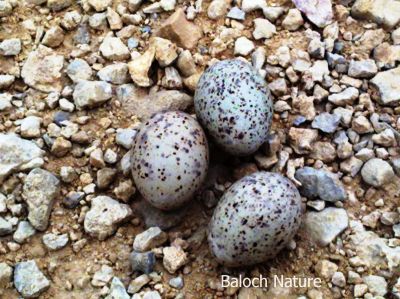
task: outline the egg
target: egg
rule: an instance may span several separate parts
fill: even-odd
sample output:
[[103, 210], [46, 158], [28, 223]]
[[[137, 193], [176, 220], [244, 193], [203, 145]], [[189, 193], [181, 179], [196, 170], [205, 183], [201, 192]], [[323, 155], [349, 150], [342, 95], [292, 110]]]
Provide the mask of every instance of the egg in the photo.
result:
[[131, 163], [132, 175], [137, 188], [144, 198], [157, 208], [164, 210], [177, 209], [190, 199], [202, 184], [206, 176], [209, 161], [208, 144], [204, 131], [196, 120], [188, 114], [177, 111], [171, 111], [156, 114], [146, 122], [135, 137], [132, 149]]
[[300, 194], [292, 182], [278, 173], [264, 172], [256, 172], [243, 178], [236, 182], [225, 192], [213, 213], [209, 227], [208, 240], [211, 251], [220, 264], [232, 267], [246, 266], [263, 262], [274, 257], [292, 240], [300, 225], [302, 213]]
[[251, 65], [238, 59], [221, 61], [214, 64], [203, 73], [198, 83], [194, 99], [195, 111], [198, 119], [205, 129], [216, 143], [228, 153], [239, 156], [244, 156], [254, 153], [266, 140], [271, 125], [273, 113], [273, 105], [270, 92], [264, 81], [252, 67]]

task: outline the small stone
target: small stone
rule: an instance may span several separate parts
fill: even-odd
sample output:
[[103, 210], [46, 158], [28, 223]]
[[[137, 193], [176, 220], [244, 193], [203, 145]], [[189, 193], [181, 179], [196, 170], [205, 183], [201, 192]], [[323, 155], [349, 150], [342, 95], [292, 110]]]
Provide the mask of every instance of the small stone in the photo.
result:
[[285, 9], [282, 7], [269, 6], [267, 7], [263, 7], [263, 13], [264, 15], [269, 21], [274, 22], [285, 12]]
[[257, 40], [265, 38], [267, 39], [272, 37], [276, 32], [276, 27], [271, 22], [266, 19], [259, 18], [255, 18], [257, 19], [254, 19], [254, 26], [255, 28], [253, 32], [253, 37]]
[[46, 230], [54, 201], [58, 197], [60, 190], [60, 182], [53, 174], [45, 170], [38, 168], [31, 171], [26, 178], [23, 187], [23, 194], [28, 206], [28, 218], [32, 226], [36, 229], [40, 231]]
[[181, 277], [176, 277], [169, 280], [169, 285], [174, 288], [177, 289], [182, 289], [184, 285], [183, 278]]
[[18, 224], [17, 229], [14, 233], [13, 236], [13, 240], [18, 243], [21, 244], [25, 243], [27, 239], [28, 239], [36, 233], [36, 231], [29, 222], [30, 221], [20, 221]]
[[72, 143], [64, 138], [63, 137], [60, 137], [56, 138], [51, 148], [51, 153], [57, 157], [62, 157], [66, 155], [70, 150], [72, 147]]
[[106, 189], [112, 182], [114, 180], [117, 173], [117, 171], [116, 169], [108, 168], [101, 168], [97, 173], [97, 185], [99, 189]]
[[0, 183], [12, 173], [19, 171], [33, 168], [35, 164], [33, 163], [36, 161], [41, 161], [40, 165], [44, 163], [42, 157], [44, 153], [35, 143], [21, 138], [16, 135], [11, 134], [9, 135], [4, 134], [0, 134]]
[[124, 63], [117, 63], [115, 64], [109, 65], [101, 69], [97, 74], [100, 79], [107, 82], [115, 84], [123, 84], [128, 82], [129, 80], [128, 69], [128, 65]]
[[10, 1], [0, 1], [0, 17], [5, 17], [11, 14], [13, 9], [13, 6], [8, 2]]
[[13, 271], [12, 267], [11, 267], [7, 264], [5, 262], [1, 262], [0, 265], [0, 288], [5, 289], [9, 287], [11, 282]]
[[314, 99], [312, 96], [308, 96], [302, 93], [298, 96], [293, 98], [292, 103], [292, 105], [295, 111], [306, 117], [307, 120], [311, 120], [315, 118], [316, 113], [314, 105]]
[[367, 118], [365, 116], [361, 115], [353, 119], [352, 124], [352, 129], [359, 134], [364, 134], [373, 132], [373, 128], [371, 124]]
[[233, 19], [241, 21], [245, 19], [245, 12], [239, 8], [235, 6], [236, 7], [231, 8], [227, 15], [227, 17]]
[[188, 21], [183, 10], [179, 7], [167, 20], [162, 23], [160, 28], [156, 35], [165, 38], [174, 42], [180, 47], [187, 49], [192, 49], [196, 46], [198, 41], [202, 36], [202, 31], [198, 26], [193, 23]]
[[155, 48], [155, 59], [157, 60], [161, 67], [165, 67], [168, 66], [173, 63], [174, 60], [178, 57], [176, 44], [174, 44], [170, 41], [169, 40], [158, 37], [154, 37], [151, 41]]
[[378, 100], [384, 105], [394, 105], [400, 101], [400, 86], [395, 82], [398, 82], [400, 78], [400, 67], [399, 67], [386, 71], [380, 72], [373, 78], [370, 81], [377, 91]]
[[109, 294], [104, 298], [107, 299], [130, 299], [130, 297], [126, 291], [124, 284], [123, 284], [119, 278], [115, 277], [114, 276], [111, 282], [110, 290]]
[[140, 289], [151, 281], [150, 277], [146, 274], [142, 274], [134, 279], [129, 283], [128, 289], [128, 293], [133, 294], [134, 294], [140, 291]]
[[21, 120], [21, 127], [20, 125], [21, 132], [21, 136], [25, 138], [33, 138], [40, 137], [41, 134], [40, 129], [41, 122], [41, 118], [40, 118], [36, 116], [29, 116]]
[[102, 265], [100, 269], [101, 270], [96, 271], [91, 282], [92, 285], [96, 287], [102, 287], [106, 285], [110, 282], [113, 277], [113, 270], [110, 266], [104, 265]]
[[361, 298], [367, 293], [368, 289], [368, 285], [364, 284], [356, 284], [354, 287], [354, 297]]
[[11, 39], [6, 39], [1, 42], [0, 43], [0, 55], [9, 56], [13, 56], [18, 55], [21, 51], [21, 40], [17, 38], [13, 38]]
[[50, 283], [48, 279], [44, 275], [37, 266], [35, 260], [30, 260], [24, 262], [16, 263], [14, 271], [14, 285], [17, 290], [23, 297], [28, 298], [35, 298], [45, 291], [50, 287]]
[[310, 152], [313, 148], [312, 145], [316, 140], [318, 136], [318, 130], [308, 129], [290, 127], [289, 134], [290, 143], [295, 152], [299, 154], [306, 154]]
[[119, 38], [115, 37], [105, 37], [99, 48], [99, 50], [104, 57], [112, 61], [129, 59], [130, 54], [129, 50], [125, 44]]
[[353, 177], [355, 177], [358, 173], [363, 165], [363, 161], [353, 156], [348, 159], [340, 163], [340, 170], [345, 173], [349, 174]]
[[208, 7], [207, 11], [207, 15], [210, 19], [215, 20], [219, 19], [225, 16], [227, 12], [229, 7], [229, 3], [227, 1], [223, 0], [213, 0]]
[[89, 17], [89, 25], [92, 29], [99, 30], [103, 29], [107, 27], [107, 17], [106, 13], [95, 13]]
[[67, 208], [72, 209], [77, 207], [78, 206], [79, 206], [81, 200], [84, 198], [85, 194], [84, 192], [80, 192], [70, 191], [63, 200], [63, 205]]
[[374, 275], [363, 276], [363, 282], [368, 286], [369, 292], [370, 292], [374, 295], [379, 296], [385, 296], [387, 292], [387, 285], [388, 285], [384, 277]]
[[120, 223], [129, 219], [132, 215], [132, 211], [128, 205], [122, 204], [107, 196], [98, 196], [92, 199], [92, 204], [91, 208], [85, 217], [84, 224], [84, 228], [87, 233], [94, 237], [98, 238], [99, 240], [103, 240], [112, 235], [115, 231], [117, 227]]
[[55, 11], [59, 11], [64, 9], [72, 5], [72, 0], [48, 0], [47, 3], [47, 7], [52, 10]]
[[332, 4], [330, 0], [307, 1], [308, 0], [293, 0], [297, 8], [303, 12], [311, 22], [317, 26], [322, 28], [332, 23], [333, 13], [332, 8]]
[[307, 234], [314, 242], [321, 246], [326, 246], [330, 243], [343, 231], [348, 227], [348, 222], [349, 222], [346, 209], [329, 207], [320, 212], [308, 212], [305, 217], [304, 223], [304, 227]]
[[235, 42], [234, 54], [237, 55], [246, 56], [250, 54], [254, 49], [255, 47], [253, 42], [245, 37], [241, 36], [243, 37], [239, 37]]
[[89, 108], [97, 106], [103, 103], [108, 100], [112, 97], [112, 88], [110, 84], [103, 81], [92, 81], [80, 80], [75, 87], [73, 94], [74, 103], [78, 109]]
[[136, 252], [132, 252], [130, 256], [130, 260], [132, 268], [132, 271], [136, 271], [148, 274], [152, 272], [156, 261], [154, 252], [149, 251], [149, 252], [142, 253]]
[[155, 46], [151, 46], [146, 52], [130, 61], [128, 64], [129, 72], [133, 81], [140, 87], [148, 87], [152, 84], [152, 80], [148, 77], [148, 73], [151, 66], [155, 58]]
[[334, 146], [329, 142], [326, 142], [318, 141], [313, 144], [313, 149], [310, 155], [310, 158], [324, 162], [328, 163], [334, 161], [336, 157], [336, 150]]
[[390, 0], [377, 1], [372, 3], [367, 0], [357, 0], [353, 5], [351, 11], [352, 15], [357, 18], [366, 19], [374, 22], [380, 24], [389, 29], [395, 27], [400, 21], [400, 4], [398, 1]]
[[323, 259], [318, 261], [315, 267], [315, 270], [318, 275], [326, 280], [331, 280], [333, 276], [336, 272], [338, 270], [338, 266], [334, 263], [328, 260]]
[[13, 230], [12, 225], [11, 223], [4, 218], [0, 216], [0, 236], [4, 236], [12, 233]]
[[[0, 74], [0, 90], [5, 89], [12, 85], [13, 84], [15, 80], [15, 76], [11, 75], [4, 75]], [[3, 109], [1, 108], [2, 104], [0, 104], [0, 111]], [[1, 99], [0, 101], [1, 103]]]
[[358, 89], [357, 89], [353, 87], [349, 87], [344, 90], [338, 93], [335, 93], [328, 96], [328, 101], [329, 101], [334, 104], [340, 106], [344, 106], [347, 104], [352, 104], [354, 100], [358, 99], [359, 93]]
[[177, 247], [172, 246], [170, 247], [164, 247], [163, 250], [163, 264], [166, 270], [171, 274], [175, 273], [177, 270], [187, 263], [188, 259], [186, 254], [181, 248], [177, 248]]
[[124, 147], [124, 148], [129, 150], [131, 148], [133, 141], [133, 140], [137, 133], [137, 131], [133, 129], [119, 129], [117, 130], [116, 139], [116, 143]]
[[350, 61], [348, 72], [349, 77], [360, 78], [370, 78], [375, 75], [378, 71], [375, 61], [371, 59], [367, 59], [367, 60], [356, 61], [354, 60]]
[[301, 12], [297, 9], [289, 9], [289, 11], [287, 15], [282, 22], [282, 27], [290, 31], [295, 31], [304, 24], [304, 21], [301, 15]]
[[77, 11], [69, 11], [64, 14], [64, 17], [61, 23], [61, 26], [67, 30], [72, 30], [76, 28], [78, 26], [82, 19], [82, 15]]
[[68, 234], [57, 235], [55, 234], [50, 233], [43, 235], [42, 240], [44, 244], [49, 250], [53, 250], [53, 251], [61, 249], [66, 246], [69, 241], [69, 239]]
[[57, 47], [62, 44], [62, 43], [64, 40], [64, 31], [58, 26], [54, 26], [47, 30], [43, 38], [42, 43], [44, 45], [53, 48]]
[[110, 164], [114, 164], [116, 163], [118, 159], [118, 155], [113, 150], [109, 149], [107, 149], [104, 154], [104, 160], [105, 162]]
[[343, 273], [341, 272], [335, 272], [332, 277], [332, 284], [342, 288], [346, 286], [346, 279]]
[[160, 7], [165, 11], [173, 11], [175, 9], [176, 1], [177, 0], [160, 0]]
[[40, 44], [37, 50], [30, 52], [21, 70], [21, 76], [26, 84], [40, 91], [49, 93], [56, 91], [60, 92], [62, 88], [61, 77], [61, 72], [64, 62], [64, 56], [58, 55], [52, 50]]
[[332, 173], [325, 170], [320, 169], [316, 169], [309, 167], [305, 167], [297, 170], [295, 174], [295, 177], [302, 185], [300, 189], [301, 194], [306, 197], [312, 199], [319, 198], [323, 200], [332, 202], [341, 201], [345, 200], [347, 197], [347, 193], [339, 179]]
[[367, 183], [375, 187], [380, 187], [385, 184], [391, 181], [395, 175], [393, 170], [389, 163], [381, 159], [374, 158], [367, 161], [364, 165], [361, 171], [362, 179]]
[[338, 126], [340, 122], [340, 118], [341, 117], [336, 114], [332, 114], [324, 112], [315, 117], [314, 121], [312, 123], [312, 128], [318, 129], [326, 133], [334, 133]]
[[106, 14], [109, 26], [111, 30], [120, 30], [123, 26], [122, 20], [121, 19], [118, 13], [113, 10], [112, 8], [108, 7], [107, 10], [107, 14]]
[[107, 7], [111, 7], [113, 1], [111, 0], [88, 0], [88, 4], [94, 8], [97, 12], [99, 12], [103, 11], [107, 9]]
[[138, 252], [144, 252], [152, 249], [156, 247], [158, 247], [167, 241], [167, 234], [164, 232], [158, 227], [152, 227], [137, 235], [136, 236], [133, 245], [133, 249]]
[[66, 70], [67, 75], [71, 78], [72, 81], [77, 82], [80, 80], [90, 80], [92, 76], [92, 69], [86, 61], [82, 59], [78, 58], [70, 62]]
[[241, 7], [243, 11], [248, 12], [249, 12], [267, 7], [267, 4], [265, 0], [244, 0], [242, 1], [242, 5]]

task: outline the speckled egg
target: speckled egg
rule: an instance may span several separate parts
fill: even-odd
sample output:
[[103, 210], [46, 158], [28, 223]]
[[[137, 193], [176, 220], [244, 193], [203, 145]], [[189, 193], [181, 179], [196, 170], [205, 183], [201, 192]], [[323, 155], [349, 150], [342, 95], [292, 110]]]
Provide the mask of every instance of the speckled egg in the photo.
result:
[[226, 151], [234, 155], [242, 156], [254, 153], [266, 140], [271, 124], [273, 113], [273, 104], [269, 90], [264, 81], [252, 67], [251, 65], [238, 59], [217, 62], [204, 72], [199, 80], [195, 94], [194, 100], [196, 115], [200, 122], [216, 143]]
[[276, 256], [279, 251], [294, 237], [300, 225], [302, 212], [299, 192], [292, 182], [280, 174], [268, 172], [256, 172], [241, 179], [232, 185], [224, 194], [214, 212], [209, 227], [208, 239], [211, 251], [219, 262], [229, 267], [246, 266], [263, 262]]
[[176, 111], [155, 114], [149, 121], [147, 121], [135, 137], [132, 149], [132, 156], [131, 161], [133, 178], [137, 188], [144, 198], [157, 208], [164, 210], [169, 210], [177, 208], [189, 200], [202, 184], [206, 176], [209, 159], [208, 146], [205, 134], [198, 122], [188, 114]]

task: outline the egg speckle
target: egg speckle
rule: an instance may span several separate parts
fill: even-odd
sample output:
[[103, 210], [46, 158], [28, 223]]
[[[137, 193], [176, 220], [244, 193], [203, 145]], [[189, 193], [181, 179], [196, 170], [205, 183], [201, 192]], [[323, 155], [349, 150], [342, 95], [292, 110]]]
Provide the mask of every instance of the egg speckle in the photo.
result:
[[264, 172], [256, 172], [241, 179], [231, 186], [222, 197], [213, 214], [209, 227], [208, 239], [211, 251], [218, 261], [223, 264], [231, 267], [251, 265], [263, 262], [276, 256], [279, 251], [287, 245], [297, 232], [301, 222], [301, 199], [298, 191], [292, 182], [278, 173]]
[[254, 153], [266, 140], [272, 122], [273, 108], [270, 92], [264, 81], [249, 64], [237, 59], [217, 62], [204, 72], [199, 81], [195, 94], [194, 101], [196, 114], [200, 122], [212, 137], [215, 142], [226, 151], [234, 155], [242, 156]]
[[209, 161], [208, 146], [205, 134], [198, 122], [188, 114], [176, 111], [155, 114], [140, 130], [134, 140], [132, 151], [132, 175], [137, 188], [144, 198], [157, 208], [164, 210], [176, 209], [190, 199], [202, 184], [206, 176]]

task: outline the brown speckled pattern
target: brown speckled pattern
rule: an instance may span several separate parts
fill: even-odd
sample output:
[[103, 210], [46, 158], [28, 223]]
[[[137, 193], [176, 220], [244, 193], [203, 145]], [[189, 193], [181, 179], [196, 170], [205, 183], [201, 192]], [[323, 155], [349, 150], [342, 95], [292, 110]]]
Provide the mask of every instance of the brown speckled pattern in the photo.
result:
[[135, 137], [131, 162], [132, 164], [132, 175], [139, 192], [153, 205], [158, 208], [165, 210], [169, 210], [177, 208], [190, 199], [202, 184], [206, 176], [209, 161], [208, 146], [205, 134], [198, 122], [192, 117], [185, 113], [177, 111], [169, 111], [171, 112], [159, 113], [152, 117], [141, 129]]
[[294, 237], [301, 223], [301, 199], [298, 191], [291, 181], [279, 174], [268, 172], [257, 172], [241, 179], [232, 185], [223, 196], [215, 210], [209, 226], [208, 238], [211, 251], [219, 262], [227, 266], [246, 266], [263, 262], [275, 256]]
[[271, 124], [273, 113], [273, 105], [270, 93], [264, 81], [248, 63], [236, 59], [234, 60], [226, 60], [216, 63], [203, 73], [199, 81], [194, 100], [195, 106], [196, 114], [200, 122], [217, 143], [226, 151], [232, 154], [241, 156], [253, 153], [266, 141], [267, 135]]

